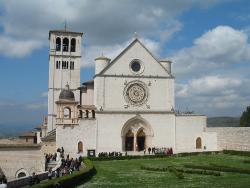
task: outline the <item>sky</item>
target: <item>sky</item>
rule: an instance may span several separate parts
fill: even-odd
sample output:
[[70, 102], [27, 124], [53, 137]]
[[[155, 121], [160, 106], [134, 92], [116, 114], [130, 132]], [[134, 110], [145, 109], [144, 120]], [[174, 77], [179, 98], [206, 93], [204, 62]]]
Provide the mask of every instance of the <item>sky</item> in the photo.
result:
[[242, 112], [250, 103], [250, 0], [209, 0], [205, 1], [199, 0], [156, 0], [152, 1], [148, 0], [45, 0], [41, 1], [27, 0], [0, 0], [0, 117], [0, 124], [39, 124], [47, 113], [48, 67], [48, 57], [49, 45], [48, 36], [49, 30], [64, 28], [65, 20], [69, 30], [83, 32], [83, 39], [81, 69], [81, 83], [94, 77], [94, 58], [102, 54], [112, 59], [122, 51], [132, 40], [135, 32], [144, 45], [159, 59], [172, 60], [172, 72], [175, 77], [175, 90], [176, 110], [185, 111], [192, 111], [212, 117], [217, 116], [240, 116]]

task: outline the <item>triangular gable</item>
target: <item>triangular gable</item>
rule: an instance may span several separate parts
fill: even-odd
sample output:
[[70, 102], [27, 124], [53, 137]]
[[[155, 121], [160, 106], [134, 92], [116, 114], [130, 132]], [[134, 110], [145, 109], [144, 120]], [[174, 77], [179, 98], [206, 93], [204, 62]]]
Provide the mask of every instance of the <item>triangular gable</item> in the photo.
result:
[[135, 38], [124, 50], [109, 63], [98, 75], [101, 76], [99, 75], [104, 75], [107, 71], [108, 70], [123, 56], [126, 52], [138, 42], [150, 55], [160, 66], [165, 72], [169, 77], [173, 77], [160, 63], [154, 56], [143, 44], [138, 38]]

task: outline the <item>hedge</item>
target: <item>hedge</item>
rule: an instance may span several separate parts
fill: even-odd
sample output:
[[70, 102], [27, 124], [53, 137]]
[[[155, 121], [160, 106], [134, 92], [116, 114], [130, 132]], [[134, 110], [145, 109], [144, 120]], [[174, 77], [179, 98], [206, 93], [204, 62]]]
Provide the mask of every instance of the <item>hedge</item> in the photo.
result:
[[[189, 169], [184, 169], [176, 168], [175, 167], [176, 171], [183, 173], [195, 174], [206, 175], [220, 176], [221, 175], [220, 172], [211, 171], [205, 170]], [[171, 167], [165, 168], [167, 167], [163, 168], [159, 168], [147, 167], [143, 166], [140, 168], [144, 170], [157, 171], [169, 171], [169, 168], [171, 168]]]
[[244, 160], [243, 163], [250, 163], [250, 160]]
[[96, 174], [96, 170], [93, 165], [91, 161], [89, 159], [85, 158], [84, 161], [85, 167], [80, 169], [80, 171], [74, 172], [72, 174], [64, 176], [50, 180], [42, 182], [38, 184], [32, 186], [32, 188], [51, 188], [55, 187], [55, 186], [58, 182], [63, 188], [74, 187], [81, 184], [87, 182], [90, 178], [91, 180], [92, 176]]
[[242, 156], [246, 156], [250, 157], [250, 151], [243, 151], [229, 150], [223, 150], [224, 155], [225, 154], [238, 155]]
[[176, 177], [180, 179], [184, 179], [184, 177], [183, 172], [182, 172], [178, 170], [174, 167], [172, 166], [170, 166], [169, 169], [170, 172], [174, 173]]
[[250, 174], [250, 169], [245, 169], [233, 167], [224, 166], [222, 165], [210, 164], [210, 166], [200, 165], [185, 164], [184, 167], [189, 168], [196, 169], [211, 170], [225, 172], [232, 172], [237, 173]]
[[158, 158], [175, 157], [181, 157], [190, 156], [194, 156], [202, 154], [208, 154], [206, 155], [221, 153], [217, 151], [210, 151], [208, 152], [197, 152], [185, 153], [181, 153], [170, 155], [161, 154], [149, 155], [133, 155], [121, 156], [99, 157], [90, 157], [88, 158], [92, 161], [100, 161], [117, 160], [123, 160], [140, 159], [151, 159]]
[[156, 168], [141, 166], [141, 169], [145, 170], [156, 171], [161, 171], [163, 172], [168, 171], [173, 173], [177, 178], [182, 179], [184, 178], [183, 172], [179, 170], [172, 166], [170, 166], [166, 168]]

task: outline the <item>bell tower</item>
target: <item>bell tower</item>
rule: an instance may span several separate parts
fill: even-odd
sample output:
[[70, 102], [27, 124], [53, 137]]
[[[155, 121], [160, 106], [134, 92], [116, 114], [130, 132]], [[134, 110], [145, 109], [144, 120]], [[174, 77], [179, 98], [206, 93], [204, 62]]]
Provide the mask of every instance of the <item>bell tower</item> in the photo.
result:
[[82, 37], [83, 33], [79, 32], [74, 32], [70, 31], [66, 30], [53, 30], [49, 31], [49, 39], [50, 45], [49, 58], [49, 66], [48, 101], [48, 119], [47, 132], [51, 131], [56, 128], [56, 118], [57, 110], [55, 102], [59, 100], [59, 95], [63, 88], [68, 84], [71, 89], [74, 93], [77, 100], [80, 94], [77, 88], [80, 87], [80, 71], [81, 51], [81, 47]]

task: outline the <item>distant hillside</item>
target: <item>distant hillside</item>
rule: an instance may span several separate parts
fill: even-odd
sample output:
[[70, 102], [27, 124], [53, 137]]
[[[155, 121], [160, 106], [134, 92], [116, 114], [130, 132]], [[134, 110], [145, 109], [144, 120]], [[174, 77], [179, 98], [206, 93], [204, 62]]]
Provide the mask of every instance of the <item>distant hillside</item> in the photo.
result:
[[207, 119], [207, 126], [210, 127], [239, 127], [240, 125], [240, 118], [238, 117], [211, 117]]
[[34, 125], [23, 125], [17, 124], [19, 125], [15, 124], [0, 124], [0, 138], [15, 137], [19, 135], [20, 133], [32, 130], [37, 126]]

